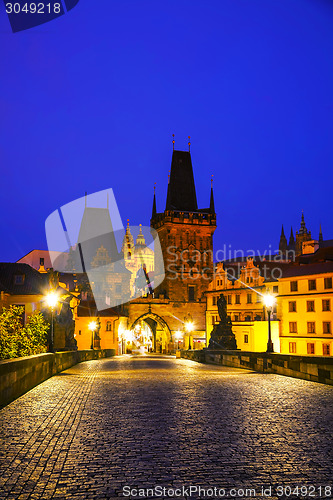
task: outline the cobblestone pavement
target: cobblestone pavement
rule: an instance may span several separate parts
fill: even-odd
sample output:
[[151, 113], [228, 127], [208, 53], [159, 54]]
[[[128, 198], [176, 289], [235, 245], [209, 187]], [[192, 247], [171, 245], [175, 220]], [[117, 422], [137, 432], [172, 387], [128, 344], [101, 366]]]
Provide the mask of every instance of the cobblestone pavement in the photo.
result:
[[[148, 356], [136, 357], [124, 356], [115, 358], [82, 363], [48, 380], [1, 410], [1, 448], [0, 483], [1, 499], [111, 499], [125, 496], [130, 488], [180, 488], [175, 494], [179, 498], [219, 498], [225, 489], [224, 498], [253, 498], [250, 488], [255, 489], [256, 498], [287, 498], [288, 493], [278, 496], [277, 486], [306, 486], [310, 489], [288, 498], [320, 498], [333, 498], [333, 493], [319, 488], [332, 484], [333, 421], [332, 416], [333, 387], [275, 375], [265, 375], [243, 370], [205, 365], [169, 357]], [[157, 490], [147, 492], [150, 498], [171, 498], [172, 492]], [[189, 486], [207, 488], [206, 495], [190, 490]], [[133, 491], [130, 498], [142, 498], [139, 491]], [[263, 485], [266, 489], [266, 496], [260, 492]]]

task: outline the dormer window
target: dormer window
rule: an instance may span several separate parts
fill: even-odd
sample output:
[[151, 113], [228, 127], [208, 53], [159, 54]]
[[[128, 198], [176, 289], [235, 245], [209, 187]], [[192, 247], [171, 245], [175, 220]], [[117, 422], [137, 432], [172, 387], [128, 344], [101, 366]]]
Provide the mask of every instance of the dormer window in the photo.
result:
[[17, 285], [23, 285], [25, 280], [25, 275], [23, 274], [19, 274], [14, 276], [14, 284]]

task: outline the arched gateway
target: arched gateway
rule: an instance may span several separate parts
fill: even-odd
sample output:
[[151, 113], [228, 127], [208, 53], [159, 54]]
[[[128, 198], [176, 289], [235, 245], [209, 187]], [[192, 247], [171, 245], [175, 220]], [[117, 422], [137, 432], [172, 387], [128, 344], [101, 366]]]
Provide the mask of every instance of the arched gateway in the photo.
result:
[[165, 353], [169, 351], [172, 343], [172, 333], [166, 321], [160, 316], [151, 312], [147, 312], [138, 317], [135, 321], [133, 321], [130, 327], [130, 331], [132, 332], [132, 341], [134, 350], [138, 349], [142, 351], [147, 351]]

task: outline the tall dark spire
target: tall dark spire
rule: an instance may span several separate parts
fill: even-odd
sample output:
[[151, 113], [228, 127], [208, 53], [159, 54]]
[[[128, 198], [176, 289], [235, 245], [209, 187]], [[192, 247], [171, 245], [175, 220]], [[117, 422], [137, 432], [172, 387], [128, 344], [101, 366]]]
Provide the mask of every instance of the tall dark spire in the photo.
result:
[[213, 174], [211, 177], [211, 186], [210, 203], [210, 212], [213, 214], [215, 214], [214, 196], [213, 191]]
[[155, 195], [156, 188], [156, 184], [155, 182], [154, 189], [153, 205], [152, 212], [152, 218], [154, 218], [156, 214], [156, 193]]
[[291, 228], [290, 235], [289, 239], [288, 250], [292, 250], [295, 251], [295, 240], [292, 227]]
[[190, 152], [188, 152], [173, 150], [170, 178], [170, 181], [168, 187], [166, 206], [166, 210], [187, 211], [196, 211], [198, 210], [192, 165]]
[[299, 233], [300, 234], [302, 234], [307, 232], [304, 218], [304, 213], [302, 209], [301, 225], [301, 227]]
[[320, 223], [319, 236], [319, 240], [318, 238], [319, 244], [319, 246], [322, 246], [323, 241], [323, 237], [321, 225]]
[[287, 249], [287, 240], [284, 233], [284, 228], [282, 224], [281, 236], [280, 237], [279, 247], [279, 251], [284, 254], [286, 253]]

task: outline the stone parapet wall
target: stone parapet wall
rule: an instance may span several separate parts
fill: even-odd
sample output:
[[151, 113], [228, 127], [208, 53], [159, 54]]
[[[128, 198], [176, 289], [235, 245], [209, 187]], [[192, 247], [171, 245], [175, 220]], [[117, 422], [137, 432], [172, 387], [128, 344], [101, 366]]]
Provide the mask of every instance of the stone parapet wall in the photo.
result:
[[200, 351], [181, 351], [181, 357], [203, 363], [216, 364], [233, 367], [249, 369], [263, 373], [272, 373], [333, 385], [333, 357], [287, 355], [276, 353], [268, 353], [237, 351], [228, 351], [204, 349]]
[[48, 353], [0, 361], [0, 408], [11, 402], [42, 382], [56, 374], [71, 367], [72, 366], [83, 361], [111, 357], [115, 355], [115, 350], [111, 349], [103, 350], [91, 350], [71, 351], [52, 353]]

